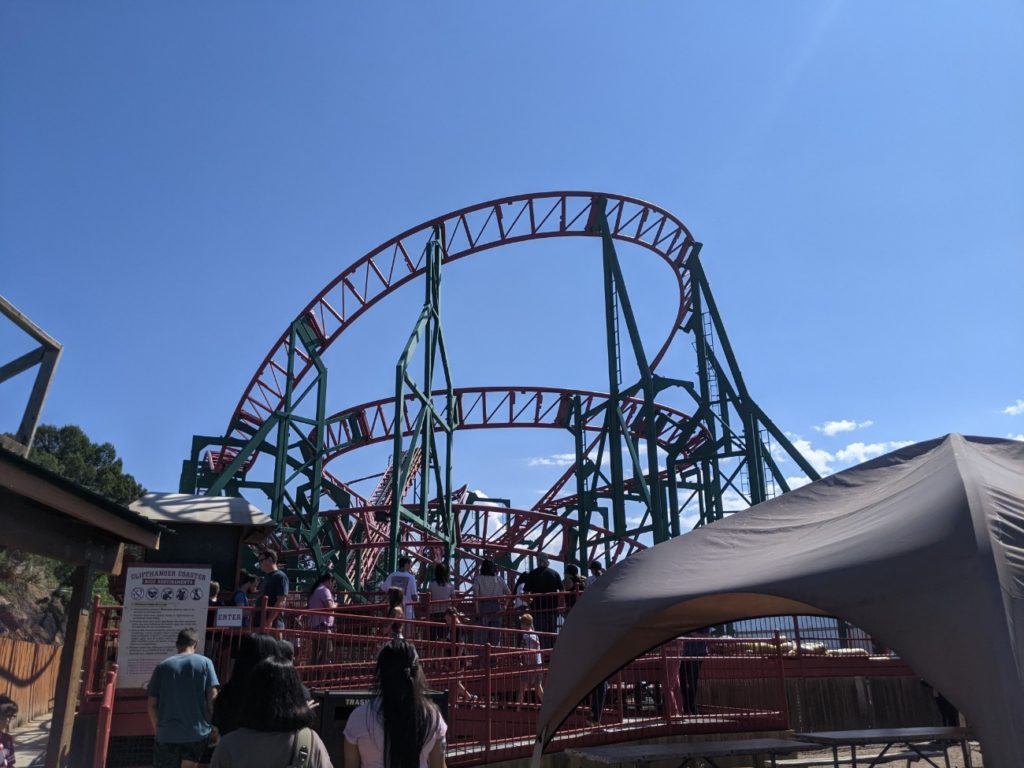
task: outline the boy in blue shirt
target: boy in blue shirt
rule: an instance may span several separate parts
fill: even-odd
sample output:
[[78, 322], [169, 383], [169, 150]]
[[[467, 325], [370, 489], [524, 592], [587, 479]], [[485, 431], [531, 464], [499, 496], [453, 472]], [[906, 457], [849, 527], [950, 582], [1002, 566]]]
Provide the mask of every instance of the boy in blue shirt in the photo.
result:
[[196, 652], [198, 638], [195, 629], [185, 629], [179, 632], [176, 644], [177, 653], [157, 665], [148, 685], [148, 714], [155, 731], [154, 768], [194, 768], [202, 758], [211, 734], [210, 711], [219, 683], [214, 667], [210, 659]]

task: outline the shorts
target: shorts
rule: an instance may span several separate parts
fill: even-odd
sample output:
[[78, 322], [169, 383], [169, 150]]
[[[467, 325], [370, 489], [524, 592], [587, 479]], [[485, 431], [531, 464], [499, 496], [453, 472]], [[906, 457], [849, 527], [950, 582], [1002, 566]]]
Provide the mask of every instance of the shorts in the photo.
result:
[[209, 741], [209, 736], [198, 741], [177, 743], [154, 741], [154, 755], [153, 762], [154, 768], [180, 768], [183, 760], [197, 763], [201, 761]]

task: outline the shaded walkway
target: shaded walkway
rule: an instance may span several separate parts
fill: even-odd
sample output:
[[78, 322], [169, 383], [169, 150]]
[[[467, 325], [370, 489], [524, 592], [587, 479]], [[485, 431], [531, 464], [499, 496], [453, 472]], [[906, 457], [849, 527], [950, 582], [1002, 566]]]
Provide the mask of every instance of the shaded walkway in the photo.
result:
[[52, 713], [48, 713], [11, 730], [15, 745], [16, 763], [19, 768], [34, 768], [44, 765], [45, 761], [47, 743], [50, 734]]

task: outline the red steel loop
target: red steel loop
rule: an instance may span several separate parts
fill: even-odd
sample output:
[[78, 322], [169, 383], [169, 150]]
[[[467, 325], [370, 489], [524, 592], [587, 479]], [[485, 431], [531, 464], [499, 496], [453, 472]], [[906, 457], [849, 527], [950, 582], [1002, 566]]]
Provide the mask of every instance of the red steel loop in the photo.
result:
[[[425, 272], [424, 250], [436, 224], [442, 226], [447, 246], [444, 263], [503, 245], [553, 237], [584, 236], [599, 237], [595, 222], [595, 202], [602, 197], [606, 200], [606, 215], [612, 238], [645, 247], [660, 256], [672, 269], [678, 282], [679, 304], [673, 326], [652, 363], [652, 370], [660, 363], [678, 332], [684, 328], [691, 305], [690, 286], [684, 262], [695, 241], [686, 226], [670, 213], [639, 199], [604, 193], [577, 191], [561, 191], [512, 196], [472, 206], [427, 221], [387, 241], [349, 266], [320, 292], [299, 314], [311, 323], [322, 340], [321, 354], [360, 316], [387, 295]], [[288, 381], [289, 332], [284, 332], [249, 383], [231, 418], [229, 436], [245, 438], [281, 408]], [[290, 384], [297, 385], [309, 371], [313, 363], [302, 347], [296, 347], [297, 364]]]
[[[453, 391], [459, 429], [528, 428], [566, 428], [569, 423], [572, 396], [579, 395], [583, 413], [590, 412], [607, 402], [607, 393], [549, 387], [511, 387], [489, 386], [457, 388]], [[325, 464], [345, 453], [364, 446], [392, 439], [395, 420], [393, 396], [353, 407], [328, 418], [325, 439]], [[691, 417], [682, 411], [663, 405], [655, 405], [659, 447], [669, 449], [690, 425]], [[644, 430], [640, 421], [644, 401], [636, 398], [623, 398], [621, 405], [627, 423], [636, 424], [636, 434], [640, 436]], [[411, 436], [419, 401], [416, 395], [406, 395], [400, 417], [404, 436]], [[603, 428], [604, 416], [603, 409], [584, 424], [584, 431], [600, 432]], [[685, 456], [709, 436], [702, 425], [687, 443]], [[439, 412], [445, 411], [446, 390], [437, 390], [431, 395]]]

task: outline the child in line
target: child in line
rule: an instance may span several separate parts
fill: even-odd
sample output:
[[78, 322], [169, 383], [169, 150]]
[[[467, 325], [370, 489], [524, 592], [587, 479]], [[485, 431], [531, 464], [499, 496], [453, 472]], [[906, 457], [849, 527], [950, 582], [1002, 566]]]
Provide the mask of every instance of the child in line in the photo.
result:
[[522, 646], [530, 652], [524, 654], [524, 667], [537, 671], [527, 671], [522, 675], [518, 698], [519, 704], [524, 704], [527, 690], [533, 688], [537, 702], [542, 703], [544, 692], [542, 681], [543, 674], [541, 670], [542, 664], [541, 644], [539, 637], [534, 631], [534, 620], [532, 614], [524, 613], [520, 618], [520, 628], [526, 632], [521, 637]]
[[19, 709], [17, 703], [5, 695], [0, 695], [0, 768], [12, 768], [15, 764], [15, 754], [13, 738], [9, 732], [12, 722], [17, 716]]

